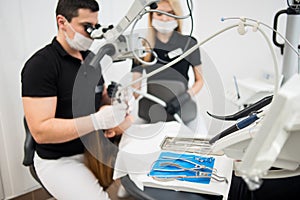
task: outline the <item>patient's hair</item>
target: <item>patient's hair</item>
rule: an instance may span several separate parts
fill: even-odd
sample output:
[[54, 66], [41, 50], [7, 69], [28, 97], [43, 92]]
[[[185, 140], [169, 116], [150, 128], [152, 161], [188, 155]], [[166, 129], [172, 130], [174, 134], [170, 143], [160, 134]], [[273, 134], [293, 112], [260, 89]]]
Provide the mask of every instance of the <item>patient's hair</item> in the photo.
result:
[[81, 9], [89, 9], [93, 12], [95, 12], [99, 11], [99, 6], [96, 0], [59, 0], [57, 5], [56, 12], [56, 16], [59, 15], [63, 15], [69, 22], [71, 21], [73, 17], [77, 17], [78, 15], [78, 10]]
[[115, 162], [118, 151], [117, 147], [120, 140], [120, 135], [112, 139], [105, 138], [105, 137], [102, 131], [97, 131], [90, 134], [85, 137], [85, 163], [87, 167], [91, 170], [98, 180], [100, 185], [101, 185], [105, 191], [113, 182], [113, 175]]

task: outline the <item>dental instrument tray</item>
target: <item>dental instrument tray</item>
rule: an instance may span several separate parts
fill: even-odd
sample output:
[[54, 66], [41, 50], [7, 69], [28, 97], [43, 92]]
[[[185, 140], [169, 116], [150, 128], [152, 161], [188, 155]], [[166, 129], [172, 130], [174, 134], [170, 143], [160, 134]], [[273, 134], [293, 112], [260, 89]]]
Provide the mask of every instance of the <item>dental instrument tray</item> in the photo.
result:
[[[194, 138], [176, 137], [172, 137], [166, 136], [168, 137], [165, 137], [160, 146], [162, 150], [172, 151], [181, 152], [195, 153], [202, 154], [206, 155], [211, 153], [211, 144], [209, 143], [209, 139], [203, 138]], [[216, 152], [218, 153], [214, 153], [214, 155], [223, 155], [223, 152]]]
[[218, 174], [216, 169], [214, 168], [215, 158], [211, 157], [206, 157], [197, 155], [177, 153], [167, 152], [162, 152], [157, 160], [153, 164], [149, 173], [148, 176], [154, 179], [154, 180], [166, 182], [167, 181], [177, 180], [193, 182], [205, 184], [209, 184], [211, 179], [218, 182], [223, 182], [228, 183], [227, 178]]

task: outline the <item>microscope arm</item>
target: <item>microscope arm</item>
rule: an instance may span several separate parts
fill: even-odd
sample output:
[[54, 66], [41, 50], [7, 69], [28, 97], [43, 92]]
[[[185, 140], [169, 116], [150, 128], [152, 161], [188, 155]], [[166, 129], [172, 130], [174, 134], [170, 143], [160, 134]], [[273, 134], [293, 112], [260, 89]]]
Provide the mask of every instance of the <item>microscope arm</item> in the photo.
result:
[[122, 35], [122, 34], [129, 26], [131, 24], [139, 17], [140, 17], [146, 13], [146, 7], [150, 6], [151, 8], [152, 9], [157, 7], [156, 2], [160, 1], [158, 0], [135, 0], [125, 16], [120, 21], [117, 26], [113, 27], [109, 30], [106, 29], [108, 28], [102, 29], [95, 29], [95, 30], [91, 32], [91, 37], [95, 39], [103, 38], [107, 40], [108, 42], [112, 42], [118, 39], [118, 37]]
[[100, 27], [99, 29], [89, 30], [89, 33], [93, 39], [105, 39], [105, 42], [97, 49], [99, 49], [95, 56], [90, 63], [91, 66], [96, 67], [100, 61], [103, 57], [103, 52], [109, 52], [109, 56], [115, 61], [124, 60], [127, 58], [134, 58], [132, 51], [137, 51], [134, 49], [130, 49], [128, 42], [129, 39], [122, 35], [129, 26], [132, 23], [139, 17], [140, 17], [146, 13], [146, 9], [149, 5], [152, 8], [156, 8], [156, 3], [160, 0], [135, 0], [125, 16], [120, 21], [117, 26]]

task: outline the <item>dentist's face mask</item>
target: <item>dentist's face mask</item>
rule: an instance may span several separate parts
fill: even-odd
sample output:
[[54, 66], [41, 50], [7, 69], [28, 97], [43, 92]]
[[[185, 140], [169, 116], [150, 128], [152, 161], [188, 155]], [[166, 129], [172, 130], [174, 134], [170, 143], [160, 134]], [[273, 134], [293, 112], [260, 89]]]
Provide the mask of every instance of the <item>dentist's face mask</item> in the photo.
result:
[[70, 47], [79, 51], [85, 51], [89, 49], [93, 42], [94, 41], [90, 38], [86, 37], [83, 35], [75, 31], [71, 24], [69, 23], [68, 23], [70, 27], [75, 33], [73, 40], [72, 38], [71, 40], [65, 32], [65, 34], [67, 43], [68, 43]]
[[164, 21], [163, 21], [156, 19], [152, 19], [152, 26], [159, 32], [164, 34], [169, 33], [173, 31], [174, 31], [175, 28], [177, 28], [178, 24], [176, 20]]

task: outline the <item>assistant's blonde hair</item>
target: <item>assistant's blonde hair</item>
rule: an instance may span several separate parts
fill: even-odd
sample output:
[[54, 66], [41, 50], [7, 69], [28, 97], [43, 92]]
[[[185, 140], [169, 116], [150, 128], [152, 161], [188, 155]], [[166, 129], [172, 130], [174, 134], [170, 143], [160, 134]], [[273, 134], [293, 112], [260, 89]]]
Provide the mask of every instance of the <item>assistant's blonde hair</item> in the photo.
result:
[[[148, 23], [149, 27], [147, 35], [147, 39], [152, 49], [155, 45], [155, 34], [156, 32], [153, 26], [152, 25], [153, 12], [151, 12], [150, 14], [149, 12]], [[179, 0], [161, 0], [158, 4], [162, 2], [166, 2], [169, 4], [173, 11], [175, 15], [180, 16], [182, 16], [183, 13], [180, 2]], [[180, 33], [182, 33], [182, 20], [178, 19], [174, 19], [177, 21], [178, 25], [178, 27], [174, 30]], [[151, 59], [151, 53], [148, 53], [144, 58], [145, 61], [149, 62]], [[147, 46], [146, 46], [147, 48], [149, 47]]]

